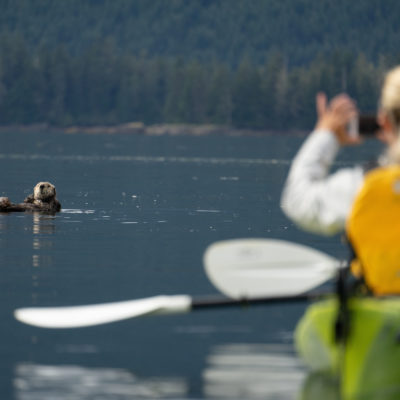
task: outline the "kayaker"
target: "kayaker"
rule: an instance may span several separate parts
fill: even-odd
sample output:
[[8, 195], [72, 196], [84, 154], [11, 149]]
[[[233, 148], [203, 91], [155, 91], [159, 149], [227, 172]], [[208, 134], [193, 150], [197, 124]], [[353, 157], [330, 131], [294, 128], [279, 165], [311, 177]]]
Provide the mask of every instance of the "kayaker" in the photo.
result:
[[[348, 128], [349, 124], [357, 117], [358, 111], [354, 100], [345, 94], [341, 94], [335, 97], [328, 103], [325, 94], [318, 93], [316, 100], [318, 119], [315, 129], [304, 142], [293, 161], [282, 193], [281, 206], [285, 214], [298, 225], [305, 230], [318, 234], [331, 235], [344, 231], [347, 219], [355, 197], [363, 183], [366, 170], [364, 166], [359, 165], [349, 168], [342, 168], [331, 174], [330, 169], [339, 150], [342, 146], [361, 144], [360, 138], [350, 135]], [[378, 119], [382, 128], [378, 136], [389, 148], [396, 141], [398, 126], [394, 125], [392, 115], [395, 110], [400, 110], [400, 67], [396, 67], [388, 74], [382, 90], [381, 105], [378, 115]], [[382, 165], [386, 163], [386, 157], [382, 156], [378, 163]], [[397, 99], [392, 96], [393, 91], [399, 94]], [[396, 84], [399, 86], [396, 92]]]
[[318, 121], [315, 129], [302, 146], [292, 163], [282, 196], [282, 208], [288, 217], [304, 229], [315, 233], [334, 234], [345, 230], [356, 255], [356, 262], [352, 264], [352, 270], [354, 275], [363, 275], [368, 287], [377, 295], [400, 293], [400, 247], [398, 243], [400, 235], [400, 224], [397, 219], [400, 214], [400, 67], [396, 67], [387, 74], [382, 89], [378, 119], [380, 127], [379, 137], [387, 146], [385, 153], [380, 159], [376, 168], [368, 170], [360, 166], [340, 169], [329, 175], [330, 168], [341, 145], [360, 143], [360, 139], [349, 134], [348, 127], [358, 112], [354, 101], [344, 94], [337, 96], [328, 104], [325, 95], [321, 94], [317, 96]]

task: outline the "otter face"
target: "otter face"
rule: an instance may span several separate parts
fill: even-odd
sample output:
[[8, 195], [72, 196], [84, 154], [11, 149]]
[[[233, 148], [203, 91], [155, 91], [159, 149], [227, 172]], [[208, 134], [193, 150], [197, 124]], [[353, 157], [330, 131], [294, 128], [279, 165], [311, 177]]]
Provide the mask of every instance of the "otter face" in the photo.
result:
[[0, 207], [6, 207], [11, 206], [11, 203], [8, 197], [0, 197]]
[[48, 182], [39, 182], [34, 188], [34, 199], [37, 200], [44, 201], [48, 201], [55, 198], [56, 194], [56, 191], [55, 186]]

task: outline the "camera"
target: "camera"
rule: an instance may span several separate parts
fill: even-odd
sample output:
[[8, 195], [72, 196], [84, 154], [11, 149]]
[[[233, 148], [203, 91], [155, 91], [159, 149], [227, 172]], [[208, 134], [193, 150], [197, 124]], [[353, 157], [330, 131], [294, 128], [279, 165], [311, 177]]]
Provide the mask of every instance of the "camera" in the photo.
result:
[[372, 137], [376, 135], [381, 128], [377, 120], [376, 115], [370, 114], [372, 115], [367, 114], [363, 115], [360, 115], [355, 119], [350, 122], [348, 127], [348, 131], [351, 137], [356, 137], [360, 136], [365, 137]]

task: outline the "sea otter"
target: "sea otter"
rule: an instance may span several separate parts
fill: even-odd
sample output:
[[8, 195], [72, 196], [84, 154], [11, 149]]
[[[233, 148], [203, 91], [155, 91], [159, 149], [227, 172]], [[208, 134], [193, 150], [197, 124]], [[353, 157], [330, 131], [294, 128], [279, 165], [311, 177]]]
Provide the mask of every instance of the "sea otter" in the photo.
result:
[[48, 182], [39, 182], [34, 188], [33, 194], [32, 194], [25, 198], [24, 202], [16, 204], [11, 203], [8, 197], [0, 197], [0, 212], [21, 212], [25, 211], [49, 213], [55, 213], [61, 210], [61, 204], [56, 198], [56, 191], [55, 186]]

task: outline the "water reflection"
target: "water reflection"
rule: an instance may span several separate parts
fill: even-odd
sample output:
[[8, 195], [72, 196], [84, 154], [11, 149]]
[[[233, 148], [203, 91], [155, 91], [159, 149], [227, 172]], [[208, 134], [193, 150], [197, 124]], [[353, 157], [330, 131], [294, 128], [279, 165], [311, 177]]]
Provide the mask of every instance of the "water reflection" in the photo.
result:
[[[202, 373], [202, 398], [240, 400], [264, 399], [273, 400], [292, 400], [296, 398], [302, 387], [306, 372], [289, 345], [274, 345], [242, 343], [219, 345], [212, 348], [205, 361], [206, 365]], [[99, 399], [110, 400], [187, 398], [190, 392], [190, 378], [181, 376], [161, 377], [139, 377], [126, 369], [98, 368], [90, 368], [73, 365], [60, 365], [56, 366], [22, 363], [15, 367], [14, 391], [16, 400], [64, 400], [68, 399], [90, 400]]]
[[290, 345], [242, 344], [229, 344], [215, 347], [207, 358], [207, 368], [203, 371], [204, 383], [204, 390], [207, 398], [244, 399], [294, 399], [301, 389], [305, 376], [305, 371], [301, 363], [294, 354]]
[[32, 246], [33, 250], [32, 257], [32, 266], [36, 268], [42, 266], [52, 265], [53, 260], [52, 259], [51, 250], [53, 246], [53, 242], [52, 237], [55, 231], [55, 216], [45, 215], [37, 213], [33, 213], [33, 241]]
[[139, 378], [127, 370], [123, 369], [99, 368], [87, 368], [79, 366], [54, 366], [31, 364], [18, 364], [15, 370], [14, 390], [16, 400], [70, 400], [74, 399], [85, 400], [96, 400], [100, 399], [111, 400], [173, 398], [185, 396], [187, 392], [187, 387], [184, 379], [171, 377], [163, 378]]

